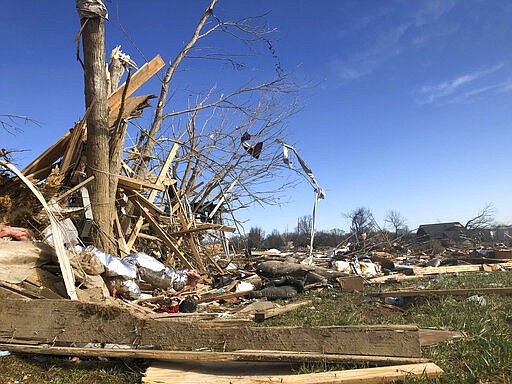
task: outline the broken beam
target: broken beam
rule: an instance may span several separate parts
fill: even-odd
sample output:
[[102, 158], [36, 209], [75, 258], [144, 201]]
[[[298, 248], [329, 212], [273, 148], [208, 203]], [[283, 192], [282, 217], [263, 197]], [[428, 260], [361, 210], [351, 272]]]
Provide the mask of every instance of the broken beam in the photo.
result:
[[512, 294], [512, 287], [503, 287], [501, 288], [478, 288], [456, 289], [434, 290], [403, 290], [382, 292], [378, 294], [380, 298], [381, 297], [409, 297], [428, 296], [451, 295], [459, 295], [482, 294], [495, 294], [508, 295]]
[[126, 358], [132, 358], [151, 359], [163, 361], [248, 361], [271, 362], [290, 362], [294, 363], [307, 362], [338, 363], [369, 363], [375, 365], [390, 365], [420, 363], [429, 362], [427, 358], [411, 358], [401, 357], [324, 354], [301, 352], [245, 350], [230, 352], [175, 351], [162, 350], [107, 348], [93, 348], [61, 347], [46, 345], [39, 345], [0, 343], [0, 349], [21, 353], [30, 353], [44, 355], [57, 355], [87, 357]]
[[[170, 350], [195, 350], [201, 348], [221, 348], [227, 351], [241, 350], [239, 349], [307, 352], [352, 355], [392, 356], [397, 357], [421, 357], [418, 327], [409, 325], [347, 326], [313, 327], [263, 327], [215, 325], [208, 321], [163, 319], [155, 319], [132, 313], [127, 309], [105, 304], [80, 302], [71, 300], [30, 300], [0, 299], [0, 342], [7, 342], [72, 343], [90, 342], [137, 345], [155, 345]], [[25, 321], [29, 317], [38, 321]]]

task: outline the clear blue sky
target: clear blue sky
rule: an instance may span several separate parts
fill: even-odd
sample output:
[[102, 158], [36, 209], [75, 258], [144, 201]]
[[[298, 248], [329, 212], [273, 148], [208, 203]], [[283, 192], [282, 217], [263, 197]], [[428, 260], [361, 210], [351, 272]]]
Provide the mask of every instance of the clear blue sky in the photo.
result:
[[[320, 184], [327, 192], [327, 199], [318, 203], [318, 227], [324, 229], [349, 227], [342, 214], [360, 206], [370, 207], [380, 224], [389, 209], [401, 212], [412, 229], [422, 223], [444, 221], [465, 221], [490, 201], [496, 206], [498, 222], [512, 223], [511, 139], [512, 73], [512, 2], [504, 0], [374, 1], [261, 1], [220, 0], [216, 13], [226, 19], [267, 13], [268, 24], [277, 28], [275, 47], [284, 70], [294, 70], [297, 77], [316, 86], [304, 91], [303, 110], [286, 122], [290, 138], [313, 170]], [[13, 136], [0, 129], [0, 148], [32, 149], [17, 156], [22, 167], [69, 129], [83, 114], [83, 79], [80, 65], [75, 60], [75, 37], [80, 27], [73, 1], [40, 2], [18, 0], [3, 3], [0, 18], [0, 112], [27, 115], [43, 123], [41, 127], [26, 126], [23, 132]], [[176, 54], [190, 35], [207, 1], [159, 1], [149, 2], [113, 0], [107, 3], [111, 20], [106, 24], [107, 52], [119, 43], [139, 64], [144, 62], [120, 31], [116, 13], [118, 6], [120, 21], [148, 59], [159, 53], [167, 60]], [[241, 216], [249, 220], [247, 227], [259, 225], [268, 232], [275, 228], [293, 230], [297, 217], [311, 213], [313, 194], [310, 185], [304, 184], [290, 191], [282, 208], [253, 208]], [[219, 72], [180, 73], [182, 86], [204, 86], [212, 81], [220, 87], [235, 77], [227, 68]], [[158, 84], [149, 84], [147, 91], [158, 94]], [[262, 66], [261, 71], [272, 71], [272, 65]]]

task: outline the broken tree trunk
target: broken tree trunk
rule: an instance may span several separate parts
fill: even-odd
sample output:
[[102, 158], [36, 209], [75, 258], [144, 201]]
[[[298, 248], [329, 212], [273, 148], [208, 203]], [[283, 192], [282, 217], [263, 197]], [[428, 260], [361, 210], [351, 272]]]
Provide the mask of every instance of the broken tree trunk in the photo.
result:
[[84, 88], [86, 109], [92, 109], [87, 119], [87, 175], [96, 177], [89, 186], [93, 216], [97, 227], [93, 227], [92, 240], [96, 246], [106, 252], [115, 253], [116, 251], [113, 241], [113, 215], [115, 199], [115, 191], [110, 191], [110, 178], [117, 175], [110, 175], [108, 113], [107, 99], [108, 95], [106, 74], [104, 36], [104, 22], [102, 17], [95, 15], [95, 17], [81, 18], [84, 62]]

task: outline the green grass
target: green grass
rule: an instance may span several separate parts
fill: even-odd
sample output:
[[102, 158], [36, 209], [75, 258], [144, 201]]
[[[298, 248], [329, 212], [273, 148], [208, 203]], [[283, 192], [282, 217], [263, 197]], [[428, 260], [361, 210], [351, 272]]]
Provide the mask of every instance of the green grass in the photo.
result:
[[[469, 273], [431, 278], [424, 278], [400, 284], [373, 286], [360, 293], [343, 293], [336, 289], [301, 294], [296, 300], [312, 299], [313, 304], [254, 326], [310, 326], [384, 324], [415, 324], [421, 327], [434, 327], [460, 331], [466, 336], [462, 339], [423, 349], [423, 354], [445, 370], [445, 378], [433, 380], [409, 380], [405, 383], [512, 384], [512, 296], [486, 295], [486, 305], [482, 306], [462, 296], [450, 296], [410, 299], [401, 310], [385, 307], [369, 294], [381, 290], [411, 289], [420, 286], [427, 289], [512, 287], [512, 272], [493, 272], [489, 273]], [[40, 363], [27, 354], [0, 358], [0, 383], [73, 383], [139, 383], [145, 362], [133, 361], [128, 363], [114, 359], [104, 362], [93, 359], [83, 361], [79, 364], [72, 364], [65, 358], [49, 358]], [[327, 370], [352, 369], [354, 365], [347, 366], [320, 364], [303, 364], [296, 369], [297, 374]]]
[[0, 357], [0, 384], [28, 383], [35, 384], [44, 384], [48, 383], [57, 384], [101, 384], [105, 383], [120, 384], [140, 383], [143, 369], [148, 365], [140, 361], [125, 361], [113, 359], [108, 361], [100, 361], [96, 359], [82, 360], [79, 362], [73, 362], [65, 357], [44, 357], [39, 356], [36, 360], [32, 355], [13, 355], [6, 357]]

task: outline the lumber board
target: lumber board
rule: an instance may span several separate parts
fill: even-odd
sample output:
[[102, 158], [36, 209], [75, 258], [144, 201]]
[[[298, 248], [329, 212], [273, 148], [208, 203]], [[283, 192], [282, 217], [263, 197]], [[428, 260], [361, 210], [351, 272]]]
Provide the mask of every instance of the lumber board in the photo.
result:
[[400, 357], [321, 354], [300, 352], [244, 350], [231, 352], [175, 351], [148, 349], [114, 348], [87, 348], [54, 346], [49, 344], [36, 345], [11, 343], [0, 343], [0, 349], [13, 352], [46, 355], [53, 355], [87, 357], [126, 358], [138, 358], [165, 361], [243, 361], [299, 363], [303, 362], [342, 363], [369, 363], [375, 365], [391, 365], [424, 363], [430, 361], [425, 358], [406, 358]]
[[433, 290], [404, 290], [390, 291], [378, 293], [380, 297], [410, 297], [429, 296], [452, 295], [459, 295], [482, 294], [496, 294], [507, 295], [512, 294], [512, 287], [502, 287], [498, 288], [475, 288], [455, 289]]
[[349, 370], [302, 374], [291, 374], [289, 366], [240, 362], [224, 363], [190, 363], [182, 364], [158, 362], [148, 368], [145, 376], [142, 380], [142, 384], [155, 384], [176, 383], [187, 384], [191, 383], [228, 384], [270, 383], [293, 384], [330, 384], [335, 383], [356, 384], [380, 384], [391, 383], [409, 378], [434, 378], [444, 376], [444, 371], [434, 363], [407, 364], [395, 366], [355, 369]]
[[450, 341], [462, 338], [463, 336], [461, 332], [447, 330], [426, 328], [420, 328], [419, 331], [420, 344], [422, 347], [438, 345], [439, 344], [446, 341]]
[[425, 275], [436, 274], [446, 273], [469, 272], [474, 272], [482, 270], [480, 265], [456, 265], [458, 266], [434, 267], [425, 267], [413, 268], [413, 273], [416, 275]]
[[343, 291], [348, 292], [352, 292], [356, 291], [361, 292], [364, 290], [364, 279], [360, 276], [350, 276], [346, 277], [338, 277], [337, 280], [342, 290]]
[[[206, 269], [201, 257], [197, 248], [196, 240], [197, 239], [190, 234], [186, 234], [185, 238], [196, 260], [200, 273], [205, 273]], [[183, 228], [188, 229], [194, 226], [195, 223], [194, 220], [189, 220], [185, 215], [183, 206], [181, 201], [178, 197], [176, 200], [176, 204], [178, 207], [177, 216], [178, 220]], [[177, 189], [173, 186], [171, 186], [174, 196], [178, 196]], [[220, 268], [215, 261], [214, 265], [219, 268]], [[166, 260], [166, 266], [169, 262], [169, 259]], [[223, 273], [222, 269], [219, 270]]]
[[139, 202], [142, 206], [153, 212], [154, 214], [161, 215], [165, 215], [166, 213], [161, 209], [135, 190], [128, 189], [125, 191], [126, 195], [130, 200]]
[[9, 291], [22, 296], [29, 299], [41, 299], [44, 298], [40, 295], [24, 287], [18, 285], [3, 281], [0, 281], [0, 285], [4, 290]]
[[34, 186], [32, 182], [25, 177], [22, 172], [17, 169], [13, 164], [4, 162], [0, 160], [0, 164], [15, 174], [30, 190], [42, 205], [50, 221], [53, 237], [54, 247], [58, 257], [59, 264], [65, 284], [68, 296], [73, 300], [78, 300], [75, 288], [75, 280], [68, 256], [64, 247], [64, 243], [62, 237], [62, 232], [57, 219], [53, 214], [44, 197], [38, 189]]
[[[149, 94], [147, 95], [135, 96], [126, 98], [121, 119], [126, 119], [132, 117], [140, 117], [144, 108], [150, 107], [149, 100], [156, 97], [155, 95]], [[119, 110], [115, 110], [111, 113], [109, 113], [108, 126], [111, 127], [115, 124], [119, 116]], [[112, 113], [116, 111], [118, 113]]]
[[312, 304], [311, 300], [304, 301], [293, 303], [279, 307], [265, 310], [256, 312], [254, 315], [254, 320], [257, 322], [261, 322], [269, 318], [275, 317], [295, 310], [301, 307]]
[[136, 179], [121, 175], [118, 175], [118, 183], [120, 187], [125, 187], [132, 190], [137, 191], [141, 191], [145, 189], [151, 189], [161, 191], [165, 191], [165, 187], [161, 185], [150, 183]]
[[59, 171], [62, 178], [64, 178], [72, 164], [73, 159], [76, 159], [78, 154], [76, 152], [79, 142], [82, 138], [85, 132], [86, 122], [89, 115], [92, 109], [92, 105], [90, 105], [82, 119], [74, 127], [70, 132], [70, 138], [61, 162]]
[[208, 321], [163, 319], [149, 318], [141, 314], [135, 313], [124, 307], [95, 303], [88, 303], [70, 300], [32, 300], [0, 299], [0, 342], [77, 343], [103, 343], [159, 346], [168, 350], [194, 350], [205, 348], [227, 351], [235, 351], [239, 349], [307, 352], [327, 354], [362, 355], [404, 357], [421, 357], [418, 327], [409, 325], [306, 327], [271, 327], [231, 326]]
[[119, 217], [117, 210], [115, 210], [114, 215], [114, 232], [116, 236], [118, 247], [121, 257], [123, 257], [129, 254], [130, 252], [129, 248], [127, 246], [126, 240], [125, 240], [123, 231], [122, 230]]
[[69, 130], [59, 139], [51, 146], [29, 164], [21, 172], [27, 177], [33, 178], [35, 173], [44, 168], [48, 168], [51, 169], [52, 164], [61, 157], [63, 153], [71, 138], [71, 130]]
[[75, 186], [58, 196], [53, 199], [53, 201], [58, 202], [72, 194], [78, 190], [91, 182], [95, 177], [96, 176], [92, 175], [81, 182]]
[[[150, 61], [142, 66], [139, 70], [135, 72], [131, 78], [126, 91], [126, 97], [130, 96], [148, 80], [162, 68], [165, 66], [165, 63], [159, 54]], [[108, 98], [108, 104], [110, 111], [114, 111], [118, 110], [121, 104], [126, 83], [124, 83], [114, 91]]]

